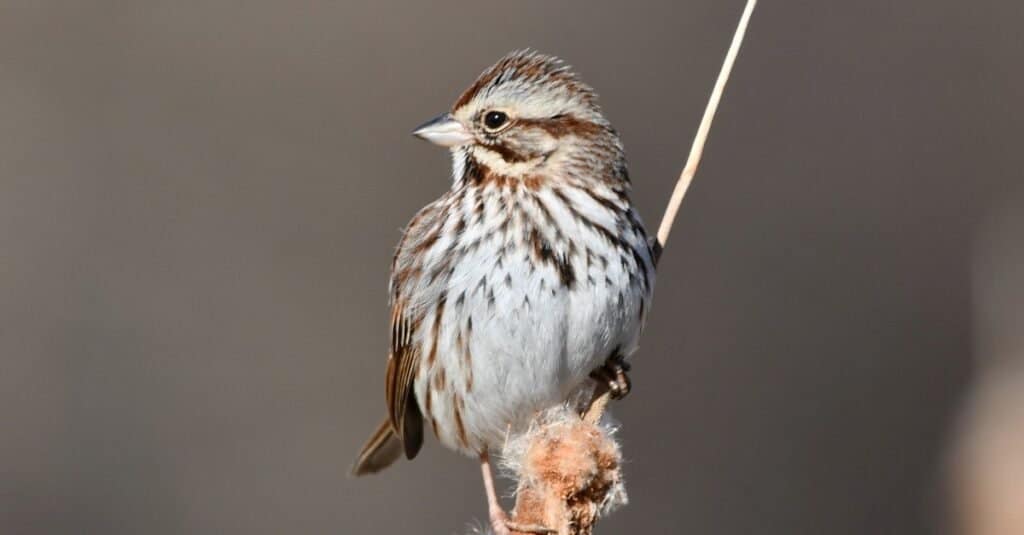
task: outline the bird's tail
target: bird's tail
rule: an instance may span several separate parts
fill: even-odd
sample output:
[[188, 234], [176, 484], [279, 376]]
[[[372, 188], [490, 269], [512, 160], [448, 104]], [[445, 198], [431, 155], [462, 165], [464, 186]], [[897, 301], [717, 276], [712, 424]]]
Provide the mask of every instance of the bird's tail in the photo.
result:
[[371, 436], [363, 447], [351, 470], [351, 476], [360, 476], [377, 472], [387, 467], [397, 460], [403, 451], [403, 446], [401, 441], [394, 431], [389, 420], [385, 418], [383, 422]]

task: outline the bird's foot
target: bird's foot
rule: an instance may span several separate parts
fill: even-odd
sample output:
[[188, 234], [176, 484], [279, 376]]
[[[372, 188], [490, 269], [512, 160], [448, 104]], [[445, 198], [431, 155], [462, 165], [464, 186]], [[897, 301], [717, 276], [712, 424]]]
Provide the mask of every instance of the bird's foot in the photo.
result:
[[631, 384], [630, 378], [627, 374], [631, 368], [630, 364], [624, 360], [624, 357], [616, 353], [606, 361], [603, 366], [591, 372], [590, 376], [598, 382], [606, 385], [610, 392], [611, 398], [616, 400], [624, 398], [630, 392]]

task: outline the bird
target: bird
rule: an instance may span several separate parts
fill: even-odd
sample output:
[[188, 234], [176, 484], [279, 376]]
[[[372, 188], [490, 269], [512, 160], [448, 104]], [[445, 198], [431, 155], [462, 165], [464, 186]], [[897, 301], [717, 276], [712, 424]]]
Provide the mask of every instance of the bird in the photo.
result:
[[510, 435], [526, 428], [538, 413], [603, 387], [619, 398], [630, 390], [628, 358], [636, 349], [650, 307], [655, 280], [656, 245], [651, 242], [631, 197], [631, 186], [622, 141], [599, 107], [596, 94], [563, 60], [528, 49], [507, 54], [480, 74], [448, 111], [414, 129], [414, 136], [448, 149], [452, 159], [452, 184], [439, 198], [419, 211], [405, 228], [392, 261], [389, 288], [391, 326], [385, 385], [387, 416], [363, 447], [351, 471], [355, 475], [375, 473], [403, 456], [412, 460], [420, 450], [427, 428], [445, 446], [480, 461], [492, 527], [498, 535], [517, 529], [544, 531], [513, 524], [503, 510], [494, 489], [490, 453], [499, 453]]

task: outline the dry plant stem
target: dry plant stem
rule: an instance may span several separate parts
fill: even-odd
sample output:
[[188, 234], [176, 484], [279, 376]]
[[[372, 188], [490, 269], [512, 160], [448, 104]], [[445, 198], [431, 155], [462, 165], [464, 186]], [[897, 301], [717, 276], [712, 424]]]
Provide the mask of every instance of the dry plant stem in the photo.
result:
[[[584, 498], [580, 495], [547, 495], [557, 493], [548, 488], [539, 488], [520, 482], [513, 517], [517, 523], [547, 526], [560, 535], [590, 535], [600, 509], [595, 505], [605, 499], [609, 488], [607, 481], [598, 486], [596, 492], [589, 487]], [[756, 0], [747, 0], [746, 4], [700, 123], [687, 160], [661, 221], [654, 246], [656, 260], [665, 245], [682, 201], [697, 171], [713, 119], [746, 31]], [[582, 418], [580, 433], [602, 433], [599, 423], [612, 393], [605, 385], [599, 385], [595, 390], [589, 405]], [[601, 451], [604, 444], [613, 441], [605, 435], [601, 435], [606, 442], [602, 443], [600, 437], [595, 440], [591, 457], [607, 464], [601, 470], [612, 475], [616, 485], [620, 483], [617, 450], [612, 455], [607, 451]], [[570, 479], [578, 474], [570, 473], [551, 473], [544, 477], [557, 482]], [[586, 510], [581, 514], [581, 501], [592, 500]], [[549, 441], [546, 447], [555, 448], [561, 446], [560, 441]], [[513, 534], [523, 534], [527, 532], [513, 530]]]
[[[681, 203], [697, 171], [712, 122], [745, 34], [751, 16], [757, 0], [748, 0], [737, 27], [695, 136], [688, 158], [675, 187], [658, 229], [655, 247], [657, 248], [656, 259], [660, 257], [660, 252], [665, 246]], [[610, 393], [606, 390], [596, 394], [584, 416], [588, 422], [598, 422], [609, 400]]]
[[589, 424], [596, 425], [599, 423], [605, 409], [611, 398], [611, 391], [605, 384], [599, 384], [595, 389], [590, 402], [586, 411], [583, 415], [583, 420]]
[[660, 247], [664, 247], [670, 234], [671, 228], [682, 201], [695, 175], [699, 165], [705, 143], [707, 139], [713, 119], [746, 31], [749, 20], [757, 0], [748, 0], [737, 27], [700, 123], [687, 160], [662, 219], [657, 234], [657, 242]]

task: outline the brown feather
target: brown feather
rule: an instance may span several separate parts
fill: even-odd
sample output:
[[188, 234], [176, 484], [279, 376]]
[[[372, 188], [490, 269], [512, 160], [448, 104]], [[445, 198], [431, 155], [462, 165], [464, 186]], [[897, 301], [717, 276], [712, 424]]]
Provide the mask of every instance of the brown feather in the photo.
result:
[[438, 241], [448, 215], [439, 204], [435, 203], [420, 210], [404, 232], [393, 259], [390, 286], [391, 318], [391, 338], [385, 385], [388, 414], [392, 428], [402, 444], [407, 458], [412, 459], [422, 447], [424, 418], [414, 391], [414, 383], [420, 369], [423, 352], [415, 340], [425, 318], [421, 307], [410, 307], [405, 291], [409, 290], [409, 285], [423, 275], [422, 254]]
[[364, 445], [350, 472], [351, 476], [360, 476], [377, 472], [392, 464], [402, 453], [402, 443], [392, 429], [390, 421], [386, 418]]
[[400, 300], [394, 302], [392, 316], [392, 347], [387, 366], [385, 391], [390, 423], [393, 430], [398, 430], [397, 437], [403, 445], [407, 458], [413, 459], [422, 445], [422, 416], [413, 391], [414, 381], [419, 362], [419, 353], [411, 343], [413, 330], [416, 328], [405, 314]]
[[457, 110], [491, 87], [499, 85], [505, 79], [514, 78], [518, 81], [551, 84], [565, 87], [588, 102], [596, 98], [592, 89], [577, 78], [575, 74], [557, 58], [524, 50], [510, 53], [484, 71], [458, 99], [452, 109]]

